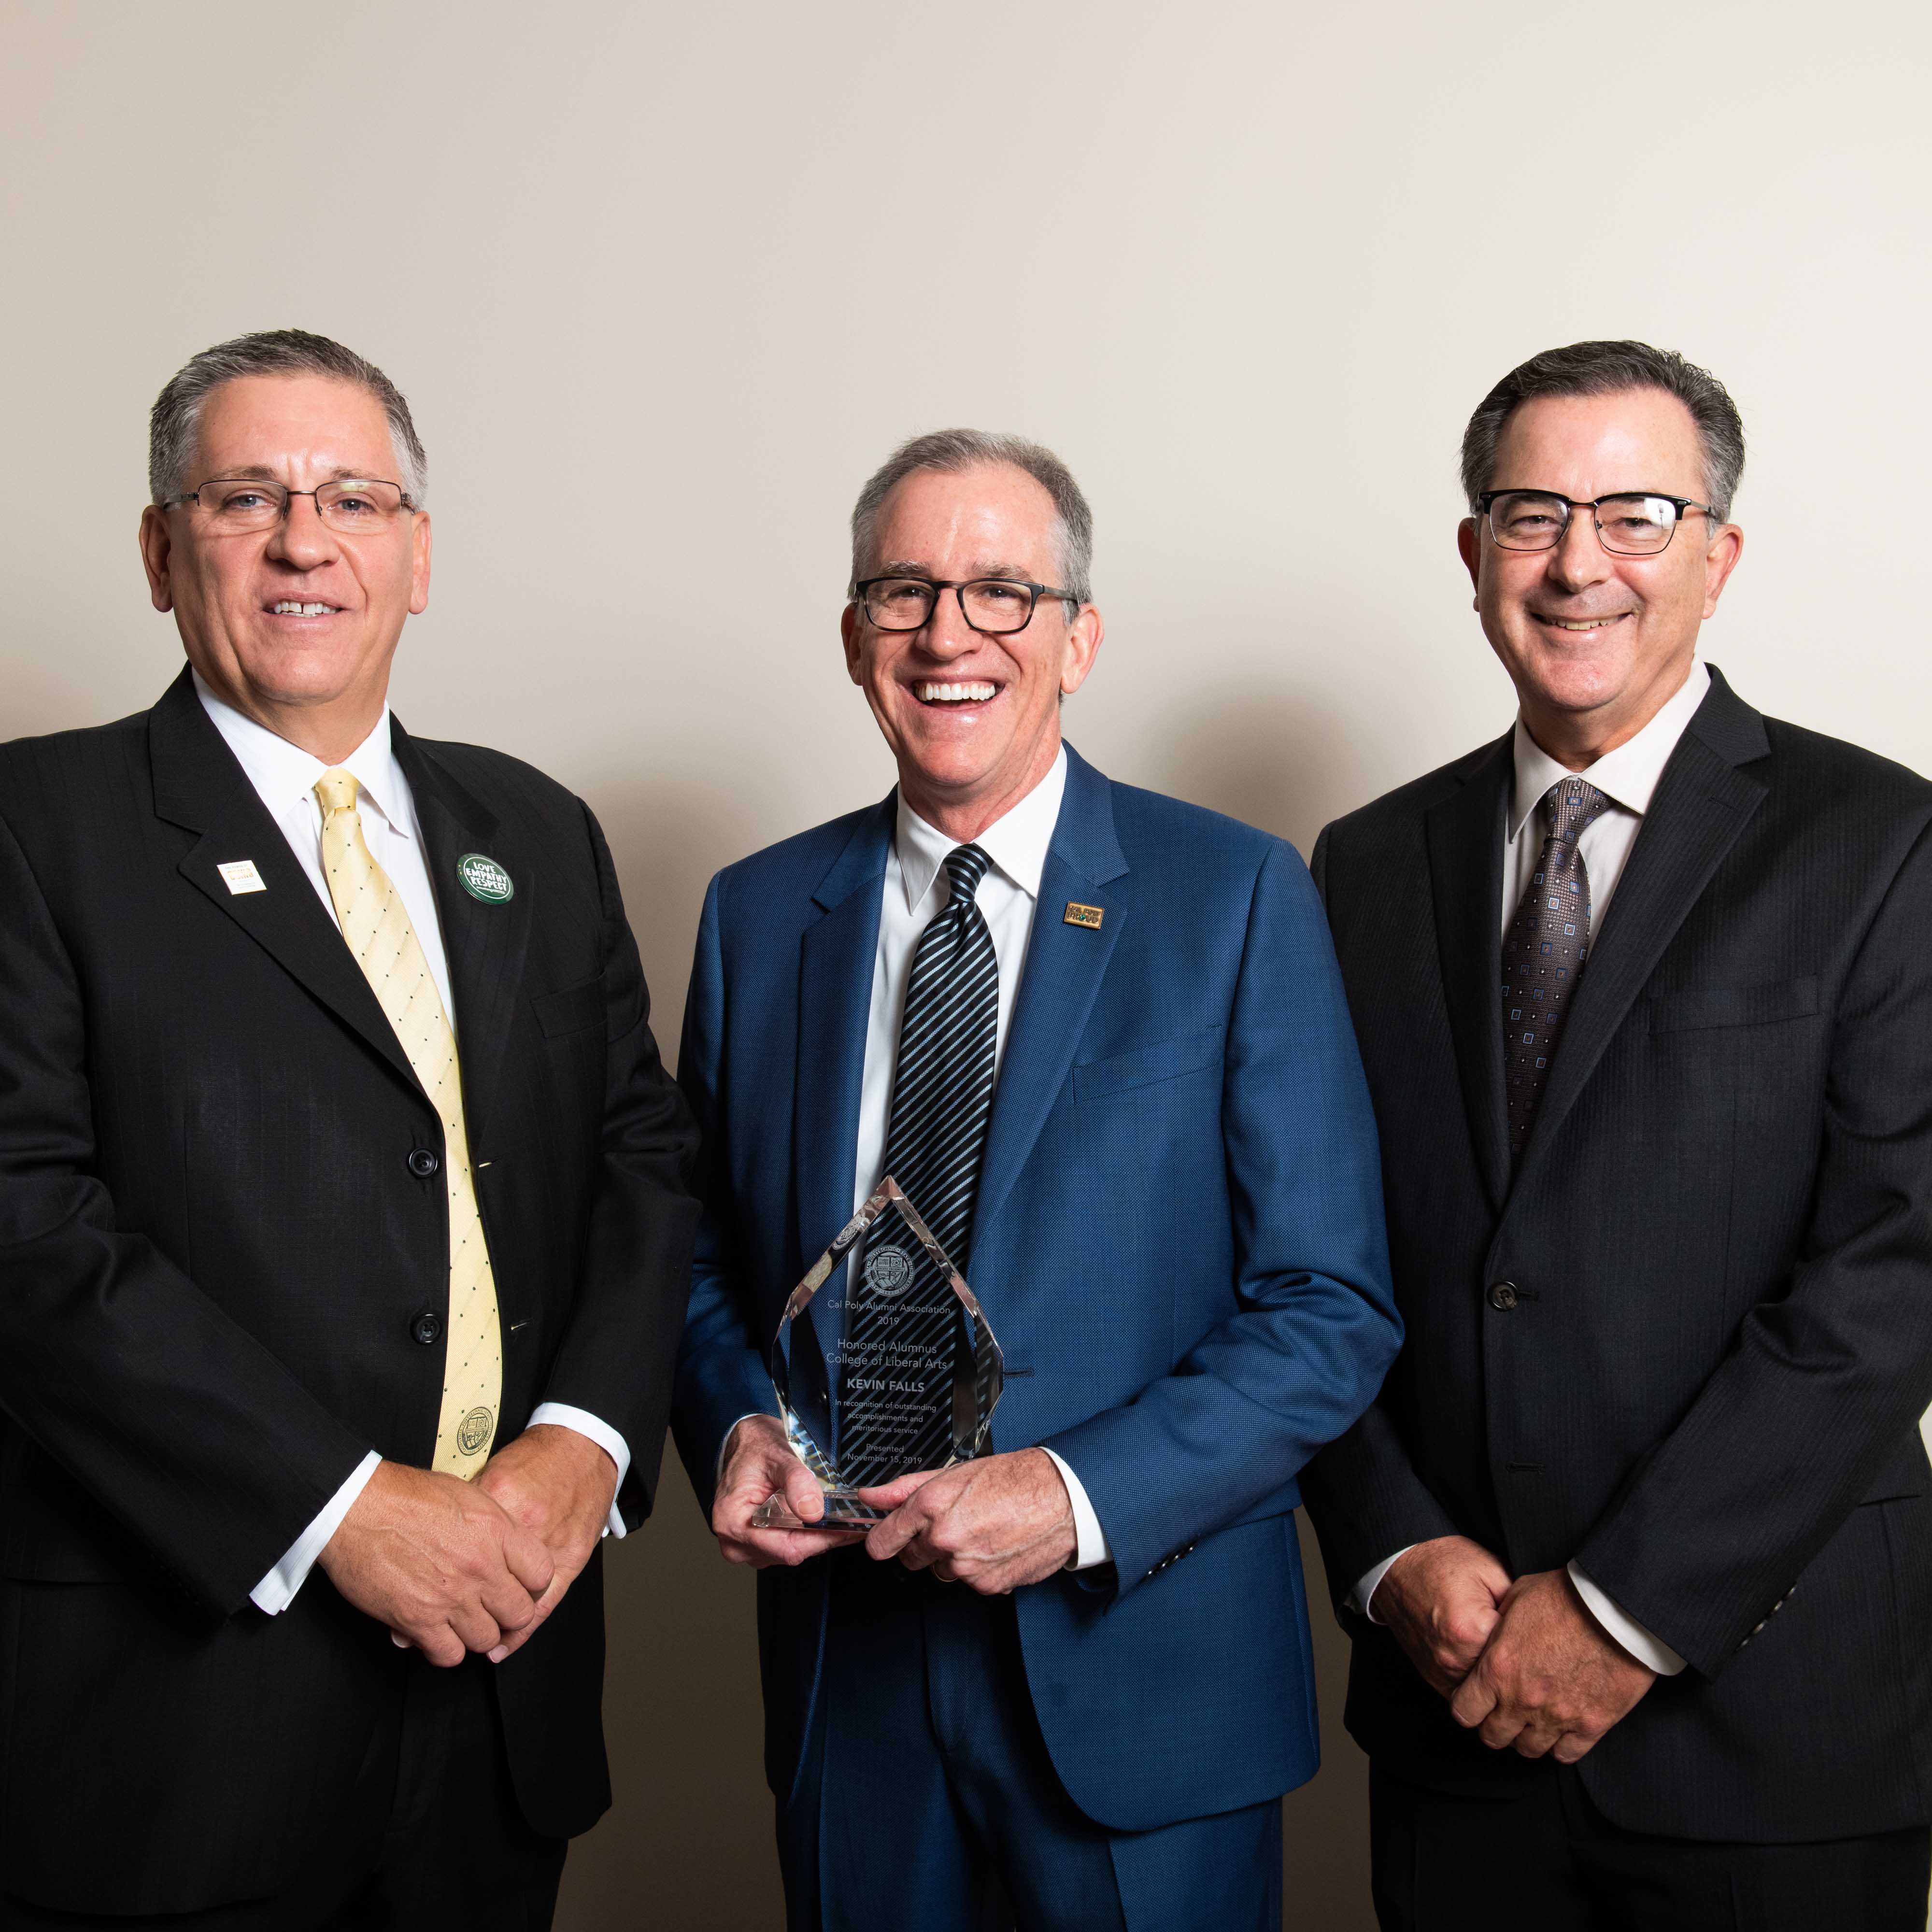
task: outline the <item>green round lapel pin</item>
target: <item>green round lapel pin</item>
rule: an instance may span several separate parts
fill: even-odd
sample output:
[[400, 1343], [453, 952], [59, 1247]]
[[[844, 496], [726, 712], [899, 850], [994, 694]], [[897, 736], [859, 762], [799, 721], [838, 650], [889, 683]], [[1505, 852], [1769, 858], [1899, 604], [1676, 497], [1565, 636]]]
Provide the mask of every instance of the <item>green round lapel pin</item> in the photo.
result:
[[500, 904], [508, 902], [514, 896], [514, 886], [507, 871], [498, 862], [483, 854], [471, 853], [460, 856], [456, 868], [459, 882], [473, 898], [486, 904]]

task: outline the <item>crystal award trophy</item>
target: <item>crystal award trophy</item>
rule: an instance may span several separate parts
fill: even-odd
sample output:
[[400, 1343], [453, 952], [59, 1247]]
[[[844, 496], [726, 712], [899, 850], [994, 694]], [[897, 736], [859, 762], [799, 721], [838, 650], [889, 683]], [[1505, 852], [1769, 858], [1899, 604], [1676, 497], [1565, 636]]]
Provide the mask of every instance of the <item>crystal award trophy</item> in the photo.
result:
[[822, 1524], [802, 1524], [776, 1492], [752, 1518], [759, 1528], [867, 1527], [886, 1514], [860, 1502], [854, 1492], [917, 1471], [938, 1469], [982, 1454], [1003, 1382], [1003, 1357], [975, 1297], [895, 1180], [886, 1176], [788, 1298], [770, 1355], [770, 1368], [790, 1444], [819, 1481], [826, 1500]]

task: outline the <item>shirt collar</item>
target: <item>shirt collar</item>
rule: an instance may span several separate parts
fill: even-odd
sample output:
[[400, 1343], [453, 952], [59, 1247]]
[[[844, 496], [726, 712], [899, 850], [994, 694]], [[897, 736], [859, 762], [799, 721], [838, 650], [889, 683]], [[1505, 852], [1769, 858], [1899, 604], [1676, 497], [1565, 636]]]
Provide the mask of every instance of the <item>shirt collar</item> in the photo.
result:
[[1514, 740], [1514, 792], [1507, 836], [1513, 843], [1550, 787], [1566, 778], [1579, 777], [1606, 794], [1613, 803], [1640, 818], [1646, 812], [1668, 760], [1709, 688], [1709, 670], [1698, 658], [1682, 686], [1638, 733], [1581, 772], [1573, 773], [1538, 746], [1519, 716]]
[[[236, 758], [257, 792], [276, 811], [298, 800], [314, 803], [314, 785], [326, 770], [334, 769], [228, 704], [213, 692], [197, 672], [193, 674], [196, 691], [205, 711]], [[373, 807], [391, 830], [406, 838], [412, 836], [405, 786], [392, 752], [389, 711], [386, 706], [373, 731], [341, 764], [358, 782], [358, 807]]]
[[[1066, 778], [1066, 755], [1063, 746], [1048, 773], [1034, 788], [974, 840], [998, 869], [1018, 889], [1036, 901], [1044, 865], [1060, 813]], [[964, 842], [952, 840], [922, 819], [907, 806], [902, 792], [898, 802], [896, 844], [909, 913], [917, 909], [940, 874], [947, 857]]]

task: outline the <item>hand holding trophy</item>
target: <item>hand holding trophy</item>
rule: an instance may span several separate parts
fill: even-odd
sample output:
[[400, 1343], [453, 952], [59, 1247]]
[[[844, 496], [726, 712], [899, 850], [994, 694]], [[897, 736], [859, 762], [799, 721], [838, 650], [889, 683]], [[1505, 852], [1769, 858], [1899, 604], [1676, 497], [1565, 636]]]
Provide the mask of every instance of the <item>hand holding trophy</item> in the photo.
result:
[[976, 1298], [898, 1184], [888, 1174], [789, 1296], [768, 1359], [788, 1438], [824, 1491], [825, 1514], [819, 1523], [804, 1523], [775, 1492], [752, 1519], [757, 1528], [862, 1528], [882, 1520], [885, 1512], [860, 1501], [856, 1492], [916, 1472], [937, 1470], [984, 1454], [1003, 1383], [1003, 1357]]

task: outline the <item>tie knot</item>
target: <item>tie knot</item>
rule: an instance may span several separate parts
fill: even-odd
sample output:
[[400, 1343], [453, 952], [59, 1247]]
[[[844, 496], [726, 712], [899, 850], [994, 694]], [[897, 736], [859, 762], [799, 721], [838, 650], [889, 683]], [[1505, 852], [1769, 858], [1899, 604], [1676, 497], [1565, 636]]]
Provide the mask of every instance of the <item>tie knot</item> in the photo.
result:
[[1574, 844], [1585, 829], [1606, 809], [1610, 802], [1605, 794], [1581, 779], [1573, 778], [1559, 782], [1545, 794], [1540, 802], [1540, 808], [1547, 835], [1563, 844]]
[[974, 902], [978, 886], [992, 862], [988, 855], [975, 844], [957, 847], [945, 861], [951, 889], [948, 906], [954, 909]]
[[334, 768], [325, 772], [316, 782], [314, 789], [325, 814], [339, 810], [356, 808], [360, 790], [356, 779], [346, 769]]

